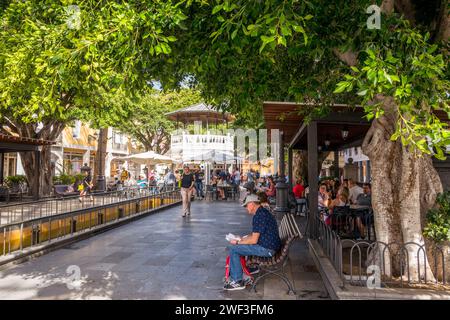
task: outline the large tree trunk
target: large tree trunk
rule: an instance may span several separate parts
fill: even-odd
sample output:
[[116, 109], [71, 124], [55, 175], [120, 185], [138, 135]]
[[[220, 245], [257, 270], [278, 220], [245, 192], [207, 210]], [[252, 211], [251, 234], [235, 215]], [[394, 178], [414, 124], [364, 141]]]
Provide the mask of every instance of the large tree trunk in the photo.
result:
[[[293, 171], [294, 177], [293, 175], [294, 180], [300, 177], [307, 178], [308, 170], [308, 166], [307, 151], [301, 150], [294, 150], [293, 155]], [[320, 174], [323, 162], [327, 158], [330, 153], [329, 151], [324, 151], [326, 152], [319, 152], [318, 157], [318, 174]]]
[[104, 176], [105, 176], [105, 163], [108, 138], [108, 128], [101, 128], [99, 134], [99, 138], [97, 144], [97, 151], [95, 157], [95, 163], [93, 177], [95, 184], [98, 180], [99, 175]]
[[[53, 181], [53, 175], [51, 161], [51, 146], [43, 146], [40, 155], [39, 164], [35, 152], [20, 152], [23, 168], [25, 172], [27, 178], [29, 189], [29, 195], [34, 195], [33, 192], [38, 189], [36, 185], [38, 182], [39, 188], [39, 197], [50, 195], [52, 193]], [[36, 180], [36, 172], [39, 172], [39, 181]]]
[[[39, 172], [40, 179], [39, 182], [39, 196], [46, 196], [51, 194], [53, 185], [53, 172], [51, 162], [51, 146], [43, 146], [41, 151], [39, 164], [37, 161], [35, 152], [22, 152], [20, 153], [23, 164], [23, 167], [28, 181], [30, 194], [32, 194], [36, 188], [36, 172]], [[17, 134], [22, 137], [47, 140], [54, 141], [61, 133], [65, 126], [65, 123], [51, 120], [47, 122], [43, 122], [41, 130], [37, 130], [38, 124], [34, 123], [24, 123], [19, 121], [15, 121], [7, 118], [7, 124], [11, 132]]]
[[[364, 154], [368, 156], [371, 162], [372, 188], [372, 203], [374, 211], [375, 228], [378, 241], [386, 245], [394, 243], [405, 244], [405, 251], [395, 245], [390, 247], [391, 253], [385, 252], [386, 270], [383, 271], [388, 275], [399, 276], [407, 276], [409, 271], [410, 279], [414, 281], [426, 278], [432, 281], [433, 277], [425, 252], [425, 243], [422, 233], [425, 214], [434, 203], [438, 192], [442, 192], [442, 184], [429, 156], [425, 155], [417, 156], [409, 152], [408, 148], [402, 145], [400, 141], [391, 141], [390, 137], [395, 131], [397, 115], [397, 108], [392, 98], [379, 96], [377, 100], [382, 102], [385, 114], [381, 117], [373, 121], [370, 129], [366, 136], [362, 146]], [[401, 275], [400, 266], [404, 262], [403, 271]], [[380, 245], [380, 250], [385, 249], [384, 245]]]

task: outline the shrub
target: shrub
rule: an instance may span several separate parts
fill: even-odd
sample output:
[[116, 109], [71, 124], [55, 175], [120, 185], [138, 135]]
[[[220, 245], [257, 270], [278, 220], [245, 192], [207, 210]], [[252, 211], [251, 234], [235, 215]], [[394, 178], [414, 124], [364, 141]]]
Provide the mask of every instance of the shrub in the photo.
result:
[[11, 188], [13, 185], [22, 184], [26, 184], [27, 182], [27, 180], [25, 176], [23, 175], [17, 175], [15, 176], [9, 176], [5, 178], [5, 184], [9, 187]]
[[61, 175], [53, 177], [53, 183], [56, 185], [70, 185], [74, 184], [75, 180], [75, 177], [70, 175], [65, 174], [61, 174]]
[[427, 214], [427, 223], [423, 233], [425, 237], [438, 243], [450, 240], [450, 192], [448, 191], [437, 196], [436, 203], [435, 207], [429, 210]]

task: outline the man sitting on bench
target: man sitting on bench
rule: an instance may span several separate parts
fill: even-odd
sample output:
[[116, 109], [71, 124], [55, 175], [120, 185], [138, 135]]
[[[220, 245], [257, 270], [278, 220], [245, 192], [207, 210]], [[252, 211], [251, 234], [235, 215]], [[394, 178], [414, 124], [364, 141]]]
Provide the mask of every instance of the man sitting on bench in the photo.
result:
[[240, 258], [242, 256], [249, 256], [272, 257], [279, 249], [281, 245], [281, 241], [279, 235], [277, 222], [272, 214], [265, 208], [260, 205], [260, 201], [257, 195], [251, 194], [247, 196], [243, 205], [247, 210], [250, 215], [253, 215], [252, 228], [252, 234], [241, 238], [240, 240], [231, 240], [229, 248], [230, 256], [230, 281], [224, 285], [224, 290], [238, 290], [246, 288], [242, 281], [243, 273]]

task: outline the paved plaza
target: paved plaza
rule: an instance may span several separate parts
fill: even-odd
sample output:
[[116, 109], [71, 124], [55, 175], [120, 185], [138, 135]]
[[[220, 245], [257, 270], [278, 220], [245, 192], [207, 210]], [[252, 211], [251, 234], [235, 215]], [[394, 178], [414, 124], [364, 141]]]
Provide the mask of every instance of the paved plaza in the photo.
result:
[[296, 242], [291, 248], [288, 273], [297, 291], [297, 295], [287, 295], [287, 288], [283, 281], [275, 277], [269, 277], [260, 282], [255, 293], [249, 289], [229, 292], [222, 291], [227, 243], [224, 236], [228, 233], [245, 234], [251, 232], [251, 217], [237, 202], [225, 201], [195, 201], [192, 205], [192, 217], [181, 218], [181, 207], [177, 206], [148, 216], [120, 227], [49, 253], [21, 264], [0, 271], [0, 299], [212, 299], [327, 299], [326, 290], [310, 256], [304, 239]]

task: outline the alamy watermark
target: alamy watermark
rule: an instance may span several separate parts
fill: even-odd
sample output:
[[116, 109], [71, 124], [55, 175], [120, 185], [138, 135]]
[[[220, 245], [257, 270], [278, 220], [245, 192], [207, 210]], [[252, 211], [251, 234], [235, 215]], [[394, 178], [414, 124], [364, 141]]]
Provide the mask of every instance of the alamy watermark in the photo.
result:
[[81, 270], [79, 266], [75, 265], [71, 265], [67, 267], [66, 272], [68, 276], [66, 280], [66, 285], [69, 290], [80, 290], [81, 288]]
[[81, 11], [78, 5], [70, 5], [65, 9], [67, 16], [66, 23], [69, 29], [73, 29], [78, 30], [81, 28]]
[[372, 5], [367, 8], [366, 12], [367, 14], [371, 14], [367, 20], [367, 28], [371, 30], [374, 29], [381, 29], [381, 8], [376, 5]]
[[367, 288], [372, 290], [375, 289], [381, 288], [381, 271], [379, 266], [377, 265], [369, 265], [367, 269], [367, 275], [371, 274], [367, 278], [366, 284]]

